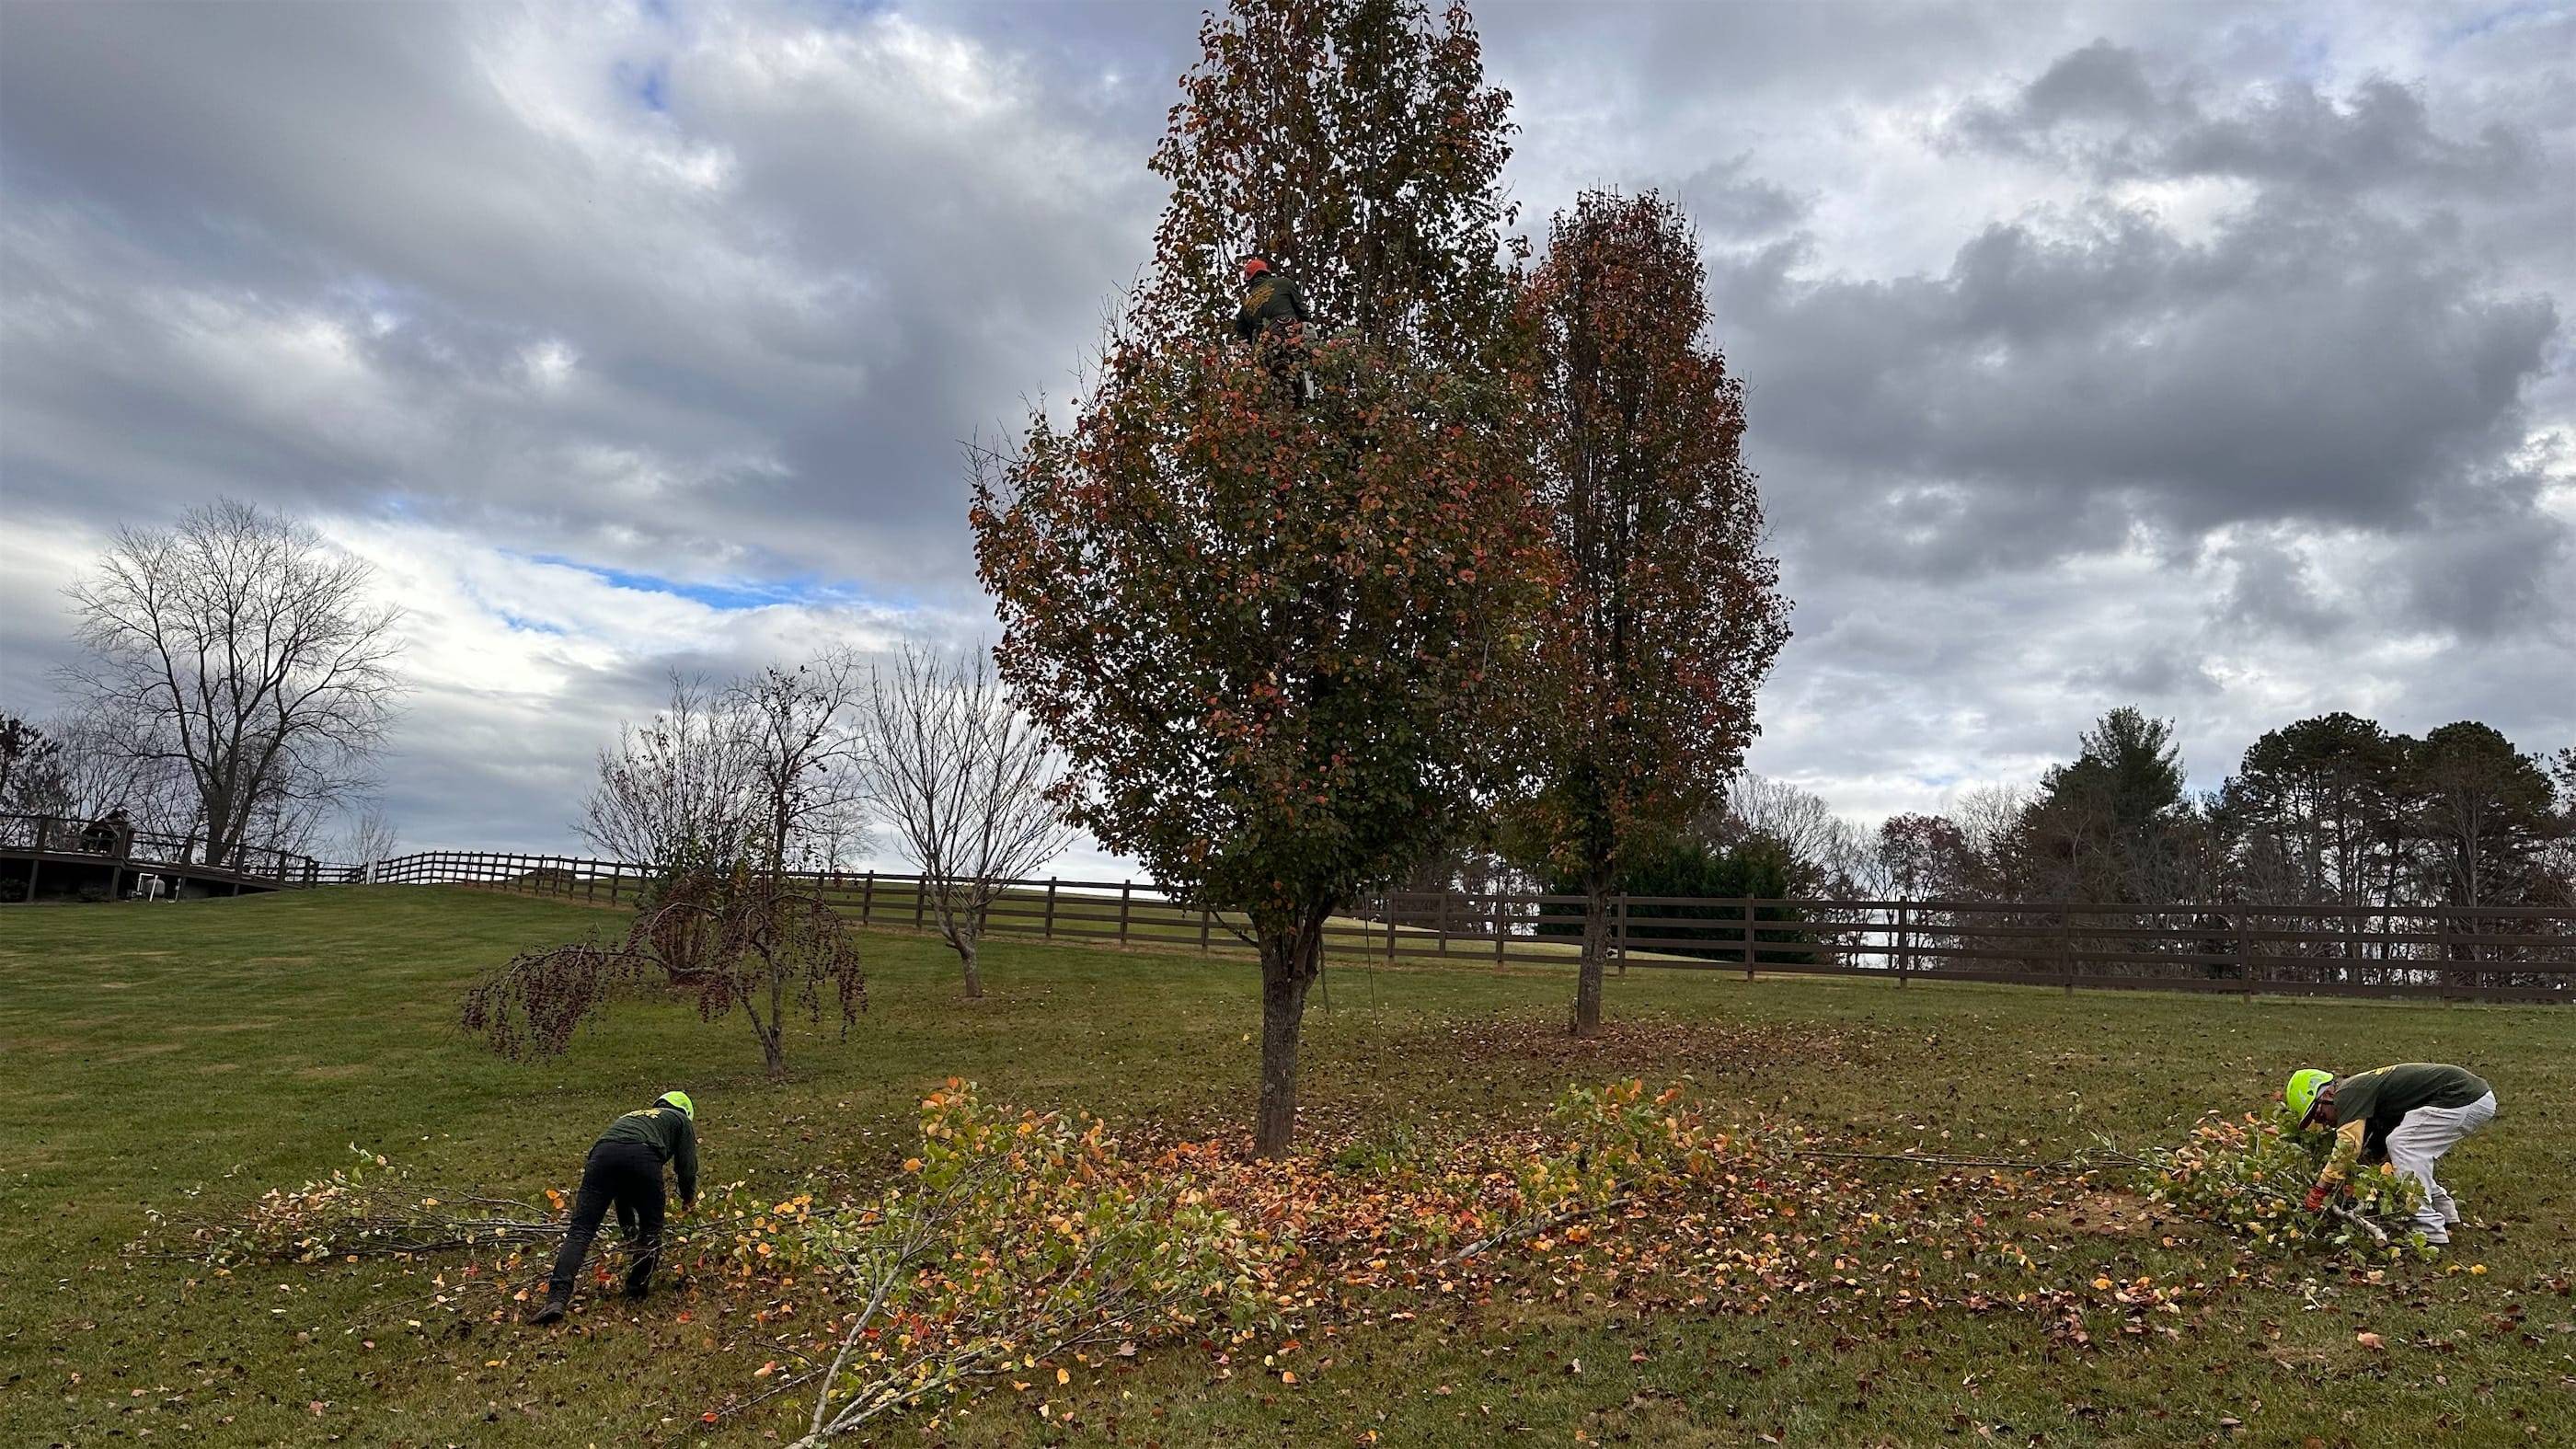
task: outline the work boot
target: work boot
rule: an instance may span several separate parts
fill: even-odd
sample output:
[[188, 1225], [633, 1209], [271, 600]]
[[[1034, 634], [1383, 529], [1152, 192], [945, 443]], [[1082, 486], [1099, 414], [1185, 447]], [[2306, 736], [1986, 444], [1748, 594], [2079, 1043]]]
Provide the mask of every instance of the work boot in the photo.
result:
[[631, 1300], [643, 1299], [648, 1296], [651, 1290], [651, 1283], [649, 1275], [630, 1275], [624, 1282], [624, 1296]]
[[529, 1325], [539, 1326], [553, 1324], [563, 1319], [568, 1309], [570, 1296], [570, 1289], [550, 1289], [544, 1301], [528, 1314], [526, 1321]]

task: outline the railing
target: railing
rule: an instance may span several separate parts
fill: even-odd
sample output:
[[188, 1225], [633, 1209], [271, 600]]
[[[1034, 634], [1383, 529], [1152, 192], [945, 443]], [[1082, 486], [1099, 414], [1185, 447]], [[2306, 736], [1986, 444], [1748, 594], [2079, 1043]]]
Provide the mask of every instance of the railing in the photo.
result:
[[[2576, 1002], [2576, 909], [2513, 907], [1925, 902], [1882, 900], [1771, 900], [1612, 896], [1599, 923], [1603, 954], [1621, 971], [1644, 968], [1862, 977], [1901, 984], [1922, 979], [2097, 988]], [[1566, 968], [1580, 961], [1590, 911], [1583, 896], [1384, 891], [1353, 902], [1325, 927], [1330, 961]], [[1053, 879], [1011, 881], [986, 912], [989, 933], [1239, 955], [1251, 951], [1243, 916], [1199, 909], [1146, 882]], [[568, 897], [609, 905], [633, 904], [659, 873], [645, 866], [571, 856], [434, 851], [382, 861], [371, 874], [378, 883], [463, 883]], [[864, 924], [923, 929], [936, 923], [935, 894], [914, 874], [800, 871], [795, 878]]]
[[79, 864], [108, 863], [117, 873], [165, 871], [198, 880], [215, 880], [273, 888], [296, 888], [348, 880], [348, 868], [327, 866], [308, 855], [261, 846], [239, 845], [217, 852], [202, 835], [179, 836], [133, 829], [115, 822], [42, 815], [0, 814], [0, 852], [30, 856], [39, 871], [46, 860]]

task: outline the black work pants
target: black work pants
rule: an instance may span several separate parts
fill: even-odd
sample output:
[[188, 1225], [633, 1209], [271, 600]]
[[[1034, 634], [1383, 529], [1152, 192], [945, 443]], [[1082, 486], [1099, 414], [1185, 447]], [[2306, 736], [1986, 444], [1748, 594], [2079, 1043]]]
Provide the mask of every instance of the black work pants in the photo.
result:
[[567, 1233], [548, 1280], [550, 1294], [568, 1296], [606, 1213], [614, 1206], [623, 1233], [635, 1257], [624, 1281], [629, 1292], [639, 1291], [648, 1283], [655, 1265], [664, 1227], [663, 1163], [653, 1150], [639, 1143], [595, 1144], [586, 1162]]

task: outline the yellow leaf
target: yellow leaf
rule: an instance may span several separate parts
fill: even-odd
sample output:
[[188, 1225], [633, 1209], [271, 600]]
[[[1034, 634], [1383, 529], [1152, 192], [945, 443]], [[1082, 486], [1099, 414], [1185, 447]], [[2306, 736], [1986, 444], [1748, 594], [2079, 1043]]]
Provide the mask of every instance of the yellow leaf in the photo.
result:
[[1056, 1372], [1056, 1379], [1059, 1385], [1069, 1384], [1070, 1379], [1069, 1372], [1060, 1366]]

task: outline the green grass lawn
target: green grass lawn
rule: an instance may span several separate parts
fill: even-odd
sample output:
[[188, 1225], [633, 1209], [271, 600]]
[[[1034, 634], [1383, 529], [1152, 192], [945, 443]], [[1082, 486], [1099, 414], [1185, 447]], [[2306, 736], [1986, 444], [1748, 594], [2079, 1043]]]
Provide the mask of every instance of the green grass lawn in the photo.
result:
[[[984, 954], [990, 1000], [962, 1002], [945, 948], [909, 933], [870, 933], [870, 1012], [844, 1042], [809, 1030], [791, 1041], [789, 1082], [766, 1083], [749, 1030], [660, 1000], [621, 1004], [563, 1060], [528, 1066], [497, 1060], [455, 1026], [465, 982], [517, 950], [616, 923], [580, 905], [442, 888], [371, 888], [170, 905], [6, 908], [0, 927], [0, 1444], [143, 1442], [560, 1445], [793, 1438], [791, 1406], [704, 1432], [699, 1413], [753, 1383], [759, 1340], [713, 1287], [585, 1308], [567, 1333], [423, 1315], [417, 1283], [380, 1264], [209, 1272], [122, 1249], [156, 1208], [220, 1214], [346, 1163], [351, 1143], [411, 1163], [423, 1176], [511, 1195], [571, 1185], [583, 1149], [613, 1115], [675, 1085], [696, 1095], [709, 1176], [789, 1189], [816, 1169], [870, 1179], [903, 1155], [918, 1097], [952, 1074], [1022, 1106], [1087, 1106], [1117, 1123], [1214, 1132], [1244, 1118], [1252, 1087], [1255, 980], [1243, 963], [996, 941]], [[2576, 1444], [2576, 1197], [2570, 1186], [2576, 1019], [2556, 1009], [2273, 1000], [1640, 972], [1612, 980], [1611, 1016], [1642, 1027], [1583, 1045], [1562, 1036], [1570, 972], [1337, 968], [1308, 1018], [1307, 1106], [1317, 1126], [1410, 1120], [1437, 1134], [1532, 1120], [1568, 1082], [1693, 1076], [1715, 1114], [1787, 1116], [1870, 1149], [2071, 1154], [2102, 1131], [2130, 1146], [2170, 1140], [2205, 1109], [2259, 1105], [2293, 1065], [2453, 1059], [2496, 1082], [2503, 1112], [2444, 1172], [2473, 1220], [2440, 1264], [2287, 1266], [2200, 1299], [2164, 1333], [2071, 1349], [2029, 1317], [1947, 1313], [1824, 1321], [1801, 1299], [1758, 1313], [1640, 1314], [1620, 1301], [1470, 1308], [1340, 1335], [1293, 1389], [1181, 1347], [1058, 1390], [1052, 1420], [1006, 1392], [942, 1432], [959, 1443], [1470, 1443], [1803, 1443]], [[2216, 1274], [2230, 1255], [2214, 1232], [2191, 1225], [2056, 1233], [2063, 1273]], [[1937, 1268], [1941, 1242], [1909, 1248]]]

